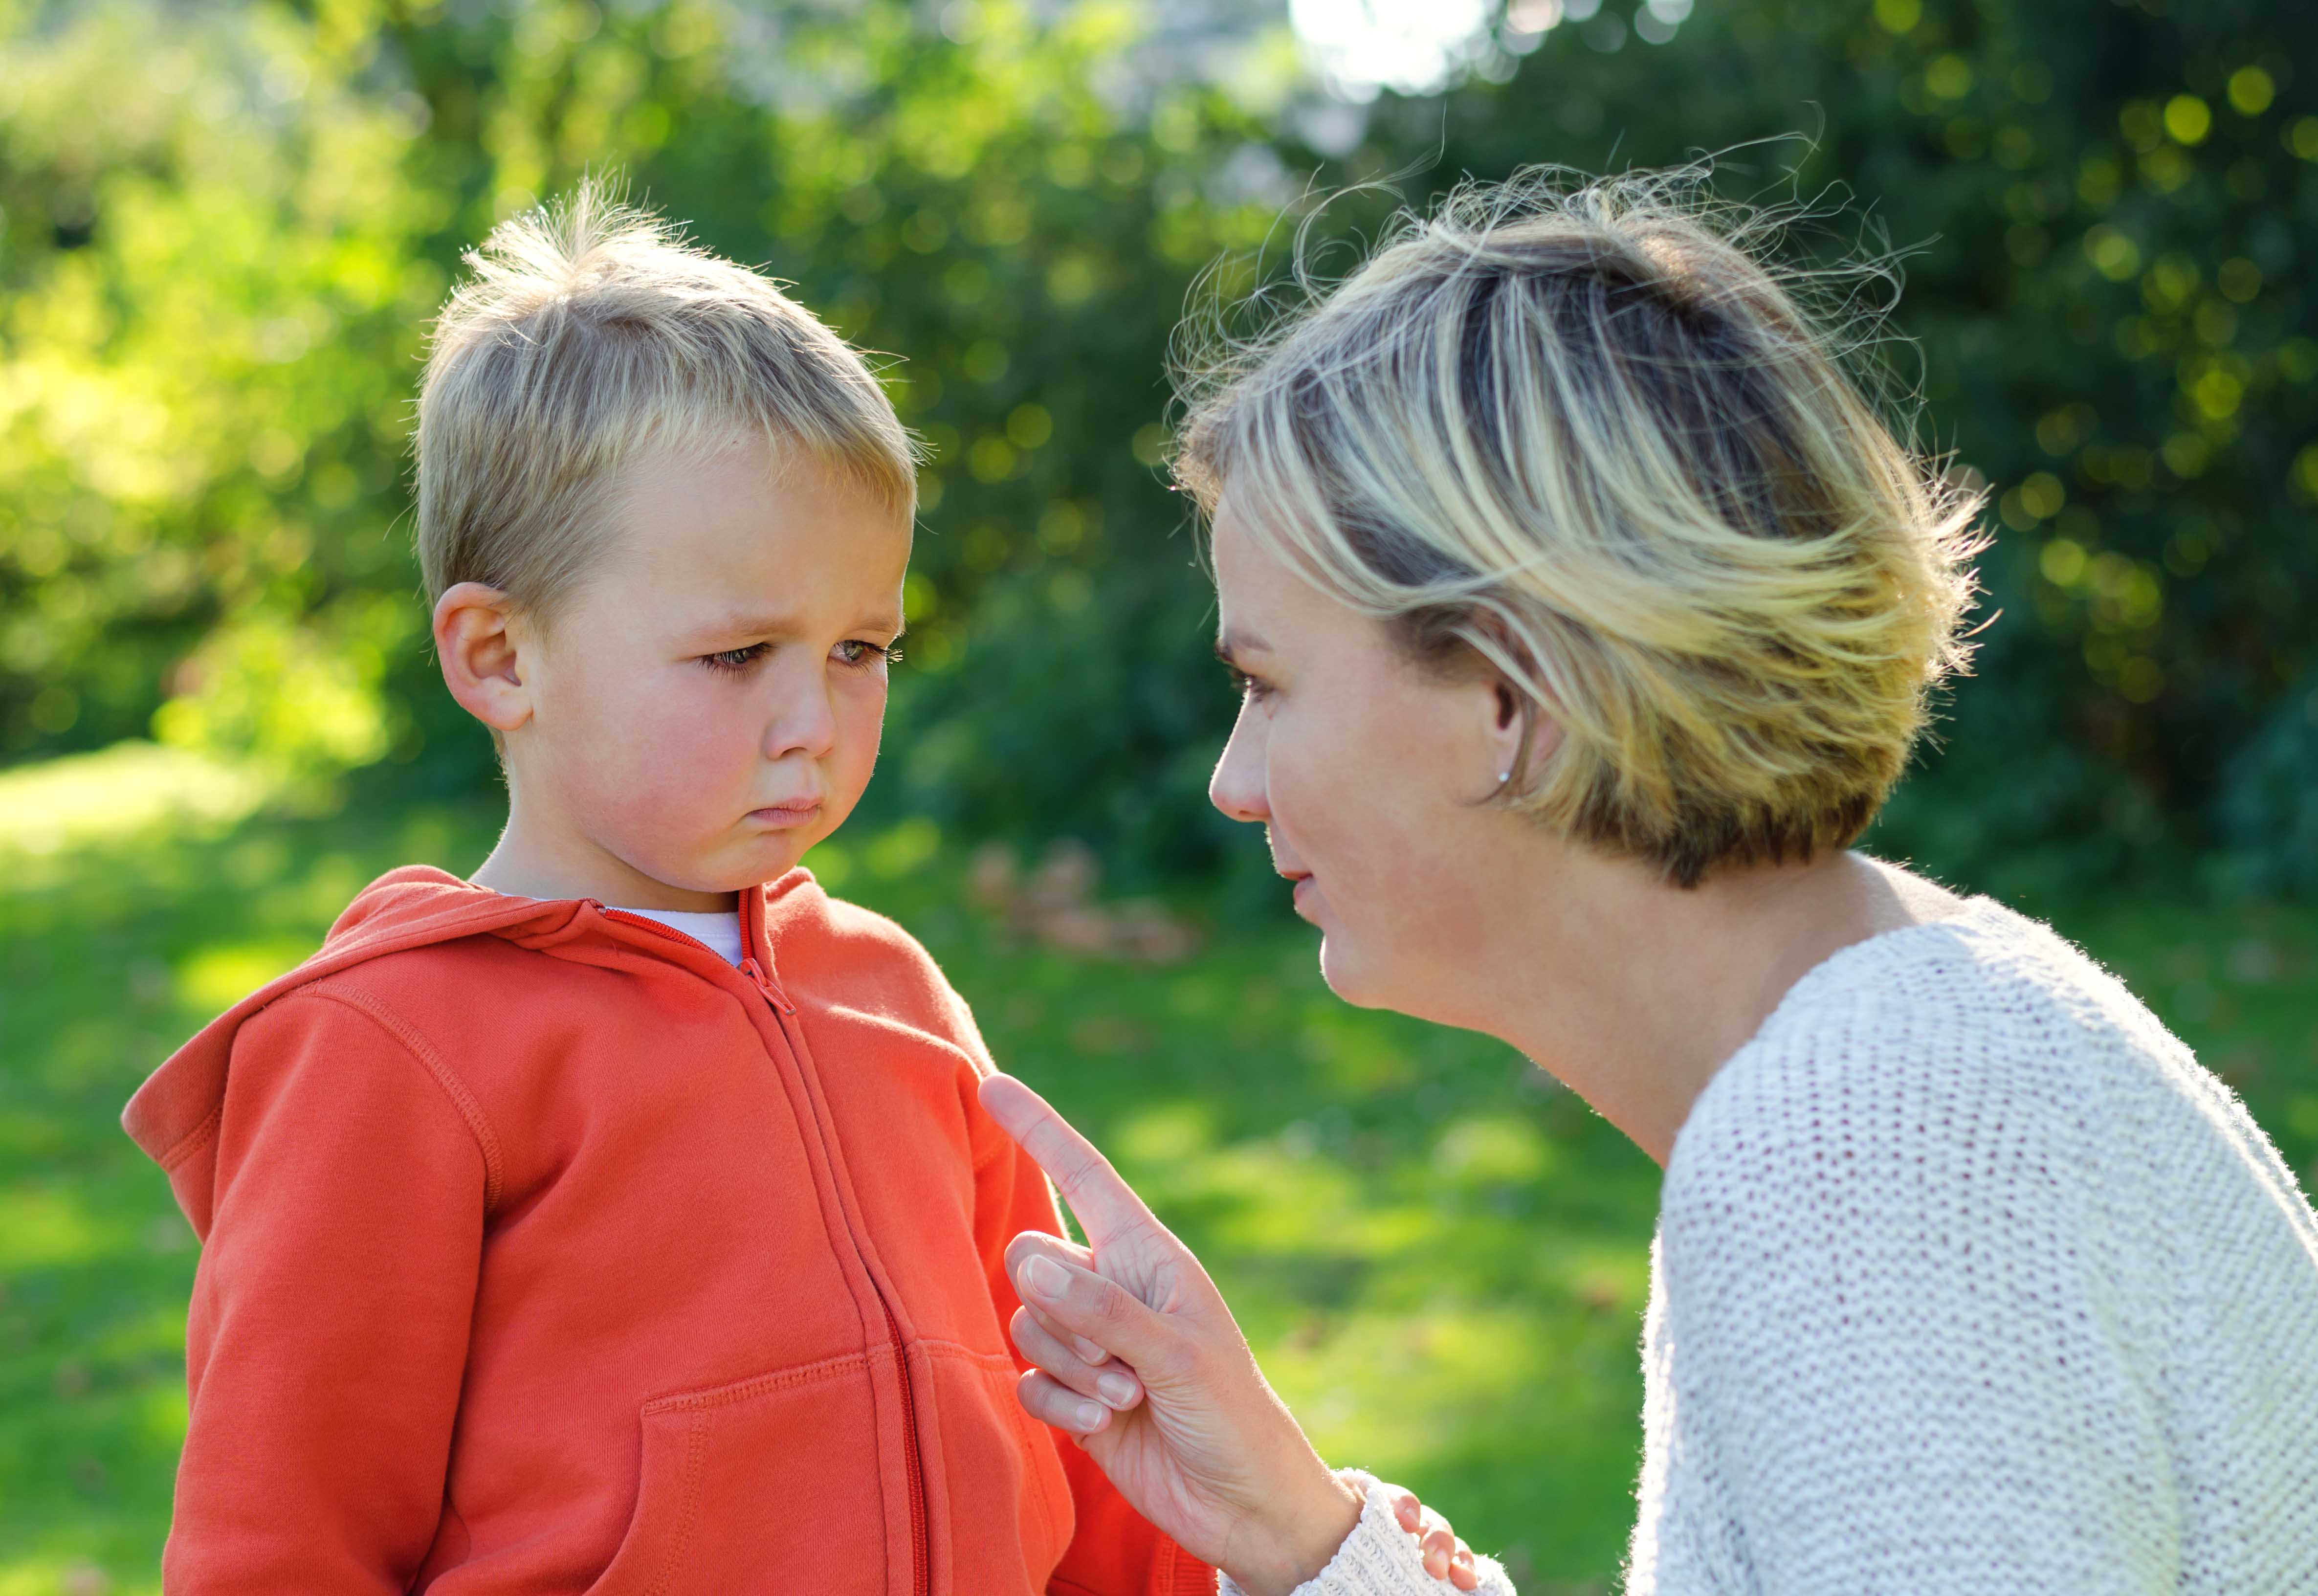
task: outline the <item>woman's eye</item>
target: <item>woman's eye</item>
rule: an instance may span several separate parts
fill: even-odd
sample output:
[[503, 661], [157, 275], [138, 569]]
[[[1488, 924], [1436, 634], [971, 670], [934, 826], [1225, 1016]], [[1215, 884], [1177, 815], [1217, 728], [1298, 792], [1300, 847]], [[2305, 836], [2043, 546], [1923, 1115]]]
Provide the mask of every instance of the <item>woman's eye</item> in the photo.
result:
[[744, 671], [765, 654], [769, 645], [760, 643], [703, 656], [701, 662], [718, 672], [735, 673]]
[[854, 639], [840, 644], [834, 652], [844, 664], [858, 666], [883, 663], [890, 665], [900, 663], [903, 655], [898, 645], [880, 645], [865, 640]]
[[1235, 695], [1244, 699], [1262, 699], [1271, 690], [1269, 684], [1235, 667], [1226, 666]]

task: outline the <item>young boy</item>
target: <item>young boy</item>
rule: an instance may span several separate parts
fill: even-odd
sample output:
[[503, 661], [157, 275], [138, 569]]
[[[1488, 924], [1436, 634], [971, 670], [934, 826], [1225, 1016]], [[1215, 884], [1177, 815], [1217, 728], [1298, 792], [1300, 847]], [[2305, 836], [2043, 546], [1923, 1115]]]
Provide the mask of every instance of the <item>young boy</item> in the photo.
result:
[[366, 888], [308, 963], [228, 1011], [154, 1074], [124, 1114], [205, 1242], [187, 1324], [190, 1420], [164, 1574], [171, 1592], [805, 1593], [1212, 1592], [1213, 1575], [1135, 1516], [1088, 1463], [1019, 1410], [1003, 1247], [1022, 1228], [1057, 1228], [1048, 1187], [975, 1102], [989, 1060], [967, 1010], [922, 950], [889, 921], [829, 898], [796, 861], [847, 818], [875, 765], [915, 505], [909, 437], [858, 354], [759, 276], [682, 245], [655, 221], [586, 189], [569, 206], [501, 228], [441, 316], [419, 404], [419, 543], [445, 683], [500, 744], [511, 802], [505, 834], [472, 880], [413, 865]]

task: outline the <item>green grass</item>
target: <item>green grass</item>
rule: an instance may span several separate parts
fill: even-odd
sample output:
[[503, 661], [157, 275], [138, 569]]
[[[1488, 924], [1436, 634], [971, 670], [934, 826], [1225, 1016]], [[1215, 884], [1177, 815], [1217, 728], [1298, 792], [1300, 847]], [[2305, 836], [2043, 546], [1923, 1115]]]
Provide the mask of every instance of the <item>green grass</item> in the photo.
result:
[[[961, 902], [962, 853], [920, 829], [840, 842], [818, 861], [840, 891], [897, 915], [928, 943], [975, 1004], [994, 1051], [1092, 1132], [1219, 1277], [1271, 1375], [1332, 1460], [1367, 1464], [1424, 1490], [1479, 1545], [1505, 1549], [1527, 1593], [1609, 1588], [1631, 1514], [1640, 1390], [1635, 1354], [1657, 1171], [1615, 1132], [1497, 1044], [1336, 1004], [1316, 978], [1310, 933], [1287, 921], [1211, 926], [1203, 952], [1164, 968], [1086, 961], [1013, 945]], [[119, 1106], [147, 1071], [218, 1008], [307, 952], [355, 888], [390, 864], [421, 860], [467, 869], [486, 850], [495, 814], [479, 806], [295, 820], [250, 816], [242, 800], [180, 807], [151, 798], [174, 777], [130, 761], [112, 771], [119, 813], [85, 771], [47, 791], [73, 794], [74, 823], [0, 839], [0, 1596], [152, 1591], [183, 1425], [182, 1336], [194, 1247], [162, 1179], [117, 1130]], [[2305, 1178], [2318, 1161], [2318, 912], [2120, 901], [2037, 908], [2116, 967], [2242, 1091]], [[0, 816], [24, 807], [21, 771], [0, 777]]]

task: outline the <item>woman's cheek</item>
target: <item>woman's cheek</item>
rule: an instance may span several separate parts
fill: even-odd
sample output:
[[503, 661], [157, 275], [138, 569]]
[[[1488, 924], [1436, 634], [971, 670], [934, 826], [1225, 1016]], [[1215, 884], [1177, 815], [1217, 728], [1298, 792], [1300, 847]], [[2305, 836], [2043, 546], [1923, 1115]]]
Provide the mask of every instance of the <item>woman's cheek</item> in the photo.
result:
[[1266, 738], [1266, 787], [1275, 819], [1300, 841], [1307, 838], [1316, 827], [1324, 833], [1338, 828], [1349, 816], [1345, 805], [1358, 798], [1357, 789], [1347, 791], [1339, 763], [1342, 753], [1332, 745], [1328, 721], [1299, 713], [1284, 704], [1273, 716]]

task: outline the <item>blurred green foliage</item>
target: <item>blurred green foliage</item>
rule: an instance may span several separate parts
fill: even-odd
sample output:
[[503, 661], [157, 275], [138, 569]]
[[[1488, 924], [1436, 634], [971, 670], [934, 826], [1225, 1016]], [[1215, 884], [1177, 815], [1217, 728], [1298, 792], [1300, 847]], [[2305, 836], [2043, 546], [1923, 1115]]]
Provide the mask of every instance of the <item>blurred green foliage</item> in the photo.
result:
[[[982, 832], [1075, 832], [1149, 873], [1209, 868], [1226, 852], [1198, 792], [1230, 707], [1204, 655], [1208, 607], [1181, 504], [1161, 483], [1166, 340], [1203, 268], [1228, 293], [1278, 269], [1306, 194], [1389, 176], [1412, 203], [1466, 173], [1499, 176], [1526, 163], [1659, 164], [1720, 149], [1730, 194], [1841, 197], [1911, 260], [1896, 323], [1922, 351], [1884, 350], [1924, 399], [1923, 436], [1990, 482], [1994, 516], [1981, 672], [1956, 692], [1945, 742], [1886, 820], [1882, 843], [1978, 881], [2077, 879], [2223, 852], [2211, 874], [2246, 888], [2311, 888], [2318, 815], [2318, 315], [2302, 284], [2318, 241], [2318, 18], [2305, 0], [1515, 0], [1437, 95], [1333, 98], [1303, 64], [1276, 7], [1097, 0], [256, 0], [238, 5], [0, 0], [0, 758], [23, 760], [146, 735], [319, 775], [382, 762], [371, 781], [443, 796], [481, 787], [490, 754], [434, 682], [407, 545], [406, 426], [424, 327], [466, 247], [499, 219], [608, 167], [718, 249], [771, 269], [857, 341], [892, 354], [895, 401], [934, 447], [911, 603], [913, 647], [874, 804]], [[1370, 190], [1321, 209], [1323, 239], [1373, 231], [1389, 204]], [[1838, 221], [1795, 236], [1804, 257], [1856, 244]]]

